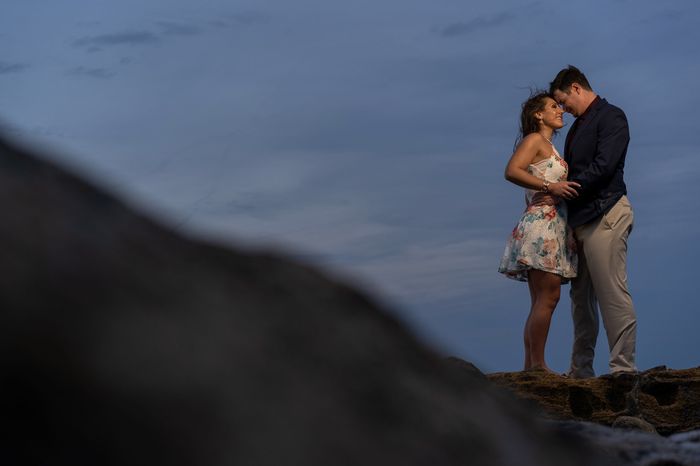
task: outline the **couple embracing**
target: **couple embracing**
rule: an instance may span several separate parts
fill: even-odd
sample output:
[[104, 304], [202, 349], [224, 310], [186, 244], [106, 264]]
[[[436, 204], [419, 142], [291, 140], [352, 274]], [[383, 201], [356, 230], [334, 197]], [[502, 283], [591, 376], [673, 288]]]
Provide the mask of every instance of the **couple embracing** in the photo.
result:
[[[627, 240], [633, 226], [633, 213], [627, 197], [623, 174], [629, 135], [627, 120], [623, 111], [596, 95], [582, 71], [570, 66], [558, 72], [548, 91], [534, 94], [522, 106], [520, 140], [505, 170], [506, 179], [526, 189], [526, 209], [508, 241], [499, 269], [507, 277], [528, 282], [531, 299], [530, 312], [524, 328], [525, 370], [539, 369], [550, 371], [545, 362], [545, 345], [553, 312], [559, 300], [561, 284], [570, 281], [574, 339], [569, 376], [576, 378], [594, 377], [593, 358], [599, 327], [599, 311], [606, 332], [610, 350], [609, 365], [611, 373], [635, 372], [636, 316], [627, 284], [626, 264]], [[563, 125], [564, 111], [577, 118], [568, 132], [562, 158], [552, 143], [552, 137]]]

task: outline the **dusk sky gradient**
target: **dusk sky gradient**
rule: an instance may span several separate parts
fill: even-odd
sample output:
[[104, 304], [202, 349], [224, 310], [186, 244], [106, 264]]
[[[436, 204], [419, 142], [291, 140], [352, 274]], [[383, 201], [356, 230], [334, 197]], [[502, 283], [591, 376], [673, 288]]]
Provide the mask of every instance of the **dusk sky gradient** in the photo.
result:
[[[586, 73], [595, 91], [627, 113], [631, 135], [625, 175], [636, 221], [629, 243], [629, 281], [638, 316], [638, 363], [641, 370], [658, 365], [680, 368], [700, 366], [700, 324], [695, 263], [700, 263], [700, 159], [697, 148], [700, 69], [700, 3], [694, 0], [660, 2], [624, 0], [581, 2], [536, 1], [358, 0], [349, 3], [330, 0], [187, 1], [181, 0], [3, 0], [0, 18], [0, 132], [38, 148], [181, 231], [228, 244], [270, 245], [363, 286], [442, 353], [470, 360], [488, 373], [522, 368], [522, 328], [530, 305], [526, 284], [508, 280], [496, 272], [506, 239], [524, 208], [523, 189], [504, 181], [503, 170], [513, 150], [521, 104], [533, 87], [545, 87], [562, 67], [573, 63]], [[557, 371], [567, 370], [572, 336], [567, 285], [554, 317], [547, 350], [548, 364]], [[607, 343], [602, 327], [595, 364], [597, 373], [607, 372]], [[565, 116], [566, 126], [554, 142], [561, 153], [572, 116]]]

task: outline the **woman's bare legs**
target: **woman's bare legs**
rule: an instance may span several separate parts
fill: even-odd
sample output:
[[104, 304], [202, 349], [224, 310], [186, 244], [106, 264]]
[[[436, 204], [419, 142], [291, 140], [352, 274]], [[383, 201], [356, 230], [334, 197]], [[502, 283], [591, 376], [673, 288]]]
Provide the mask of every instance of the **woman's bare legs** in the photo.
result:
[[[524, 343], [525, 355], [524, 370], [527, 370], [531, 368], [530, 338], [529, 329], [530, 318], [528, 315], [524, 328]], [[531, 311], [534, 306], [536, 298], [536, 294], [534, 289], [532, 280], [528, 280], [528, 286], [531, 298]]]
[[550, 326], [552, 315], [560, 297], [561, 277], [552, 273], [531, 269], [528, 273], [528, 280], [531, 296], [531, 310], [525, 325], [525, 330], [526, 358], [525, 370], [540, 367], [548, 371], [552, 372], [545, 363], [545, 346]]

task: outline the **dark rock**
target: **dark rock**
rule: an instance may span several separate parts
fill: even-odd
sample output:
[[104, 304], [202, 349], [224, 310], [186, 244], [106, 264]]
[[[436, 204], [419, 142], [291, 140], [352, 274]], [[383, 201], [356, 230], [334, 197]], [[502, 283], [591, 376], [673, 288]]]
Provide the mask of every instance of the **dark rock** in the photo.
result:
[[642, 373], [610, 375], [587, 379], [575, 379], [543, 373], [536, 375], [530, 372], [497, 373], [488, 375], [489, 380], [499, 386], [510, 389], [519, 397], [536, 403], [548, 418], [564, 420], [584, 420], [611, 426], [620, 416], [632, 416], [645, 419], [662, 435], [700, 429], [700, 368], [681, 370], [670, 370], [661, 366]]
[[653, 425], [641, 418], [632, 416], [620, 416], [613, 421], [612, 427], [617, 429], [638, 430], [650, 433], [656, 434], [657, 432]]
[[695, 466], [700, 465], [700, 449], [697, 442], [700, 437], [700, 430], [693, 433], [679, 434], [666, 438], [655, 434], [634, 430], [615, 429], [597, 424], [579, 421], [552, 421], [552, 428], [557, 431], [577, 437], [589, 443], [591, 447], [607, 457], [609, 461], [618, 466]]
[[0, 286], [0, 456], [3, 464], [90, 465], [396, 465], [582, 465], [599, 464], [584, 447], [549, 434], [519, 402], [465, 371], [456, 371], [423, 345], [385, 309], [363, 293], [310, 268], [275, 254], [226, 248], [182, 236], [130, 208], [81, 179], [10, 144], [0, 141]]
[[474, 377], [478, 379], [487, 380], [486, 375], [476, 366], [472, 363], [456, 357], [451, 356], [444, 359], [449, 365], [462, 372], [470, 377]]

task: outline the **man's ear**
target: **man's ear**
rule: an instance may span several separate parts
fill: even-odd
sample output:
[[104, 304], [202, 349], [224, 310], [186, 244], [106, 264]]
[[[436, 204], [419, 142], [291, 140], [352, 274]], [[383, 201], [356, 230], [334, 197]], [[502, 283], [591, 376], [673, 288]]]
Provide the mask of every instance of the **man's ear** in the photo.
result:
[[575, 83], [572, 83], [570, 88], [570, 92], [574, 92], [578, 95], [582, 94], [581, 93], [582, 88], [579, 83], [573, 82]]

